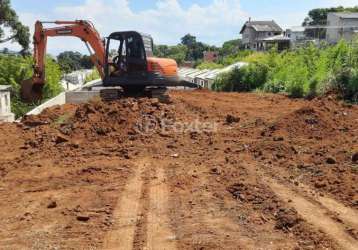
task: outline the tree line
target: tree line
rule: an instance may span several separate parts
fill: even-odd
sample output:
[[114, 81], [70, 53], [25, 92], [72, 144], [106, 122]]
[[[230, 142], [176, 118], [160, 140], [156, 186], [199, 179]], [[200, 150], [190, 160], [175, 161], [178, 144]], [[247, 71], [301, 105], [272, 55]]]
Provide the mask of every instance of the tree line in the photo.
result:
[[181, 40], [179, 44], [171, 46], [165, 45], [154, 45], [154, 55], [158, 57], [171, 58], [177, 61], [178, 64], [182, 64], [187, 61], [190, 62], [194, 62], [196, 66], [202, 62], [204, 55], [204, 51], [212, 51], [219, 52], [221, 57], [227, 56], [235, 53], [242, 48], [241, 39], [237, 39], [224, 42], [223, 46], [221, 47], [206, 44], [197, 40], [197, 37], [190, 34], [187, 34], [181, 38]]
[[82, 69], [92, 69], [94, 66], [90, 56], [86, 55], [83, 55], [79, 52], [70, 51], [66, 51], [61, 53], [57, 56], [57, 61], [61, 69], [64, 73], [68, 73]]

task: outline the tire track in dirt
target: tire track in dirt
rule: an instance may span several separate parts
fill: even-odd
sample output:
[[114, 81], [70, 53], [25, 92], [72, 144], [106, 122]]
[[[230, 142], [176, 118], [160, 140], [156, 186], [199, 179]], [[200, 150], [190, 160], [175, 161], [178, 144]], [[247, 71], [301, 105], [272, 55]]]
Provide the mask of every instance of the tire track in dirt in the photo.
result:
[[358, 249], [358, 242], [345, 232], [345, 230], [343, 226], [337, 223], [327, 215], [327, 211], [319, 206], [311, 202], [291, 189], [285, 186], [270, 178], [263, 177], [264, 179], [271, 189], [275, 192], [277, 196], [284, 200], [292, 200], [291, 204], [296, 210], [306, 221], [327, 234], [330, 238], [334, 240], [339, 244], [342, 249], [351, 250]]
[[103, 248], [107, 250], [116, 249], [121, 250], [119, 249], [128, 250], [133, 249], [133, 244], [138, 221], [138, 216], [140, 208], [140, 203], [141, 193], [143, 182], [141, 176], [145, 168], [145, 161], [140, 162], [135, 170], [133, 178], [129, 180], [123, 192], [121, 197], [118, 202], [115, 210], [113, 216], [115, 222], [114, 226], [114, 230], [108, 232], [105, 238]]
[[170, 228], [170, 222], [167, 213], [169, 205], [168, 206], [169, 199], [168, 192], [168, 188], [166, 184], [166, 179], [164, 170], [162, 166], [157, 166], [156, 171], [156, 176], [152, 180], [149, 191], [149, 195], [150, 199], [147, 224], [147, 240], [146, 249], [150, 250], [155, 249], [161, 250], [168, 249], [175, 249], [177, 248], [175, 240], [176, 238], [171, 229]]
[[358, 229], [358, 213], [354, 210], [353, 209], [348, 207], [332, 198], [326, 196], [322, 196], [318, 194], [310, 188], [304, 184], [300, 184], [298, 188], [306, 193], [308, 197], [309, 197], [316, 201], [323, 207], [332, 212], [336, 214], [339, 219], [340, 219], [346, 224], [350, 226], [354, 227]]
[[119, 201], [113, 217], [115, 221], [114, 230], [108, 233], [105, 239], [103, 249], [109, 250], [114, 249], [121, 249], [125, 250], [132, 249], [162, 250], [167, 249], [176, 249], [175, 237], [170, 228], [167, 213], [169, 198], [164, 169], [158, 165], [154, 168], [149, 158], [144, 158], [136, 163], [137, 167], [135, 171], [134, 176], [127, 184]]
[[[298, 178], [298, 185], [292, 185], [295, 180], [291, 180], [292, 186], [289, 188], [293, 191], [301, 194], [309, 200], [313, 202], [327, 211], [332, 213], [340, 219], [344, 224], [358, 229], [358, 212], [351, 208], [346, 206], [333, 198], [329, 197], [329, 194], [322, 195], [307, 185], [302, 183]], [[290, 174], [283, 169], [280, 170], [281, 175], [289, 176]], [[280, 177], [271, 174], [272, 178], [278, 178]], [[269, 175], [269, 172], [263, 175]], [[257, 170], [261, 172], [258, 168]]]
[[173, 166], [172, 161], [167, 163], [168, 174], [171, 180], [171, 215], [174, 230], [178, 238], [177, 244], [179, 249], [268, 249], [272, 248], [267, 248], [258, 247], [258, 245], [262, 246], [261, 242], [259, 243], [245, 233], [245, 228], [241, 225], [231, 216], [230, 211], [223, 209], [224, 203], [218, 200], [212, 190], [209, 190], [207, 185], [210, 181], [204, 173], [194, 172], [202, 178], [196, 178], [194, 182], [191, 182], [194, 169], [199, 168], [195, 165], [177, 161]]

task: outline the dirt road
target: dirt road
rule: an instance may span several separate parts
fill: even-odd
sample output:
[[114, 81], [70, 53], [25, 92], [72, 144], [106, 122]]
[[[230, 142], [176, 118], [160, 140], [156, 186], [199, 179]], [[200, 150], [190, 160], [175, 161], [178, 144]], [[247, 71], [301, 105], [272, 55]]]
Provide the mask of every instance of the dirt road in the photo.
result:
[[156, 100], [140, 99], [124, 99], [110, 104], [95, 100], [87, 104], [55, 107], [38, 116], [25, 118], [22, 124], [0, 124], [0, 202], [0, 249], [250, 249], [358, 249], [358, 107], [342, 103], [331, 97], [309, 101], [290, 99], [282, 95], [260, 94], [213, 93], [208, 91], [176, 92], [171, 93], [172, 104], [160, 104]]

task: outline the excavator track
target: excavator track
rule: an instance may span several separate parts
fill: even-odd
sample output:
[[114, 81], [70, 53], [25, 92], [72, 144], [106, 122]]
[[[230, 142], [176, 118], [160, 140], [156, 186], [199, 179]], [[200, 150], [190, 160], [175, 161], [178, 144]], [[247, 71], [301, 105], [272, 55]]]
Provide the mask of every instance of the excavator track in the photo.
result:
[[156, 88], [146, 88], [140, 91], [136, 91], [132, 92], [117, 88], [109, 88], [101, 89], [100, 92], [100, 96], [103, 101], [114, 101], [124, 97], [128, 97], [141, 98], [145, 97], [150, 98], [155, 98], [159, 100], [159, 102], [167, 104], [171, 102], [170, 97], [168, 93], [168, 89], [164, 87], [160, 87]]

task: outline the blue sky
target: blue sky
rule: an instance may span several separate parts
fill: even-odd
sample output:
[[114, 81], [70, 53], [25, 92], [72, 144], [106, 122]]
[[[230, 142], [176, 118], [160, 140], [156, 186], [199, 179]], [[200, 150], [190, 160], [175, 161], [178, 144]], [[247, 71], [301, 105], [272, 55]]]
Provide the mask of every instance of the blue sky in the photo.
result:
[[[169, 44], [177, 44], [181, 37], [187, 33], [197, 36], [198, 40], [211, 44], [220, 45], [225, 41], [239, 37], [239, 31], [244, 22], [250, 17], [255, 20], [275, 20], [282, 28], [287, 28], [300, 25], [310, 9], [321, 7], [329, 7], [341, 5], [348, 6], [358, 5], [358, 0], [56, 0], [11, 0], [13, 7], [17, 12], [22, 22], [29, 26], [32, 31], [35, 20], [47, 20], [62, 19], [66, 20], [81, 19], [90, 19], [104, 37], [114, 31], [127, 30], [136, 30], [152, 34], [156, 43]], [[50, 40], [48, 48], [50, 53], [55, 54], [65, 50], [77, 50], [81, 52], [85, 52], [83, 44], [75, 38], [58, 38]], [[5, 44], [5, 46], [16, 49], [16, 44]]]

